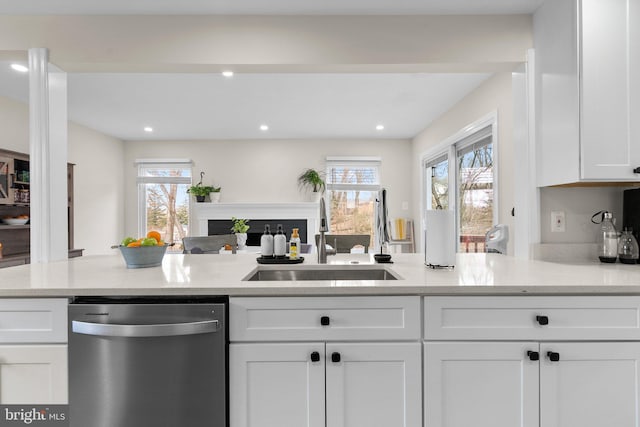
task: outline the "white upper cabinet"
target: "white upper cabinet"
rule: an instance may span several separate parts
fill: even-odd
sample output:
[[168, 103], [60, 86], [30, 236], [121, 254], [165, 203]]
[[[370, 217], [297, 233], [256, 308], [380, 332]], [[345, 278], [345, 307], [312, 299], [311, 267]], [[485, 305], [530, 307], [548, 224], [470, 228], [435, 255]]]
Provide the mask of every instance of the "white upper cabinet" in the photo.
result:
[[635, 76], [640, 75], [640, 0], [552, 0], [544, 3], [534, 16], [534, 31], [536, 54], [537, 155], [538, 185], [543, 186], [583, 182], [616, 181], [640, 181], [640, 174], [634, 172], [640, 165], [640, 83]]

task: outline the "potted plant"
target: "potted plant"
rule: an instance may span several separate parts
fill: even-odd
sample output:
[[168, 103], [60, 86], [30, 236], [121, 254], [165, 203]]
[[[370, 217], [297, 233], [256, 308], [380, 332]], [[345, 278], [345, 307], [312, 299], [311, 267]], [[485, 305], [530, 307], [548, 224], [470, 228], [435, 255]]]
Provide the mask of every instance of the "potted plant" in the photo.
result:
[[211, 202], [217, 203], [220, 202], [221, 192], [221, 187], [216, 187], [214, 186], [209, 194]]
[[304, 171], [298, 178], [298, 185], [301, 190], [306, 191], [309, 196], [310, 194], [311, 201], [317, 201], [325, 190], [325, 182], [323, 178], [321, 173], [314, 169], [309, 168]]
[[206, 196], [213, 191], [214, 187], [210, 186], [205, 186], [200, 183], [192, 186], [187, 189], [187, 192], [195, 196], [197, 202], [204, 202]]
[[239, 219], [235, 217], [232, 217], [233, 225], [231, 231], [236, 234], [238, 249], [244, 249], [246, 245], [247, 237], [247, 231], [251, 228], [248, 224], [249, 220], [245, 219]]

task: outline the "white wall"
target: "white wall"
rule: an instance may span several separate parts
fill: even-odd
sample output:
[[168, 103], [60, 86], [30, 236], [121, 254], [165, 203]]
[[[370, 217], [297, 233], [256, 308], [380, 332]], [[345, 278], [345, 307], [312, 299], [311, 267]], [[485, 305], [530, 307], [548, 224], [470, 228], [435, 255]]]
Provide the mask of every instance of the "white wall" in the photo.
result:
[[[111, 245], [119, 243], [123, 236], [124, 224], [124, 212], [122, 194], [124, 189], [123, 164], [123, 142], [69, 121], [68, 136], [68, 161], [75, 164], [74, 198], [75, 204], [75, 248], [84, 248], [84, 255], [91, 255], [109, 253]], [[27, 104], [0, 96], [0, 148], [29, 154], [29, 114]]]
[[[514, 175], [512, 134], [513, 130], [512, 77], [511, 73], [498, 73], [492, 77], [467, 96], [449, 111], [436, 120], [413, 140], [411, 167], [412, 172], [411, 179], [413, 184], [412, 199], [413, 216], [417, 219], [422, 218], [420, 210], [422, 171], [420, 161], [425, 152], [460, 131], [467, 126], [493, 112], [497, 112], [498, 122], [498, 150], [499, 222], [508, 225], [512, 235], [514, 228], [514, 222], [510, 212], [514, 205], [514, 196], [513, 179]], [[509, 242], [508, 252], [513, 255], [513, 235]]]
[[382, 158], [381, 183], [388, 190], [389, 216], [407, 216], [411, 214], [410, 210], [401, 210], [402, 201], [410, 201], [410, 174], [411, 144], [409, 140], [235, 140], [231, 141], [166, 141], [126, 142], [125, 147], [125, 184], [126, 228], [127, 234], [137, 234], [137, 191], [135, 183], [136, 169], [133, 162], [140, 158], [190, 158], [195, 162], [193, 170], [195, 183], [199, 180], [199, 171], [205, 171], [204, 183], [222, 187], [221, 201], [226, 202], [286, 202], [305, 201], [297, 186], [297, 176], [306, 168], [323, 169], [326, 156], [377, 156]]
[[23, 153], [29, 152], [29, 112], [28, 107], [24, 104], [5, 97], [0, 96], [0, 148]]
[[77, 124], [70, 122], [68, 132], [69, 137], [68, 148], [68, 161], [76, 165], [74, 169], [75, 247], [85, 249], [84, 255], [93, 255], [110, 253], [110, 246], [119, 243], [124, 236], [124, 165], [122, 160], [124, 155], [124, 145], [122, 141]]
[[[612, 212], [617, 228], [621, 231], [622, 225], [623, 191], [628, 188], [622, 187], [585, 187], [581, 188], [547, 187], [540, 190], [541, 229], [541, 243], [595, 243], [599, 229], [598, 225], [591, 223], [591, 218], [594, 213], [603, 210]], [[560, 233], [551, 233], [551, 211], [565, 211], [566, 232]]]

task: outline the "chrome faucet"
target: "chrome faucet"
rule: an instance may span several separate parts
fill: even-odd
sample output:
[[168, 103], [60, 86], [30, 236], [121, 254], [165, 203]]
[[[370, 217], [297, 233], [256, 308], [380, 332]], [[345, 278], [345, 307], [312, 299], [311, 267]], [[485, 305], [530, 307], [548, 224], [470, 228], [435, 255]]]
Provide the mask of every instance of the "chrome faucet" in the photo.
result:
[[324, 197], [320, 197], [320, 225], [319, 230], [318, 249], [317, 247], [318, 255], [318, 264], [326, 264], [327, 262], [326, 239], [325, 234], [328, 230], [327, 217], [325, 204]]

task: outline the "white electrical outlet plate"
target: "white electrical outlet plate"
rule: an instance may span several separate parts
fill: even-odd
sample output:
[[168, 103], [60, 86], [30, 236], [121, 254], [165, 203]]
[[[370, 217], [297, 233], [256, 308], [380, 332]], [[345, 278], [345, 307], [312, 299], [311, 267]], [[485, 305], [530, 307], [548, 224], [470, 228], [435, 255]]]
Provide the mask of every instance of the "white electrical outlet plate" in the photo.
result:
[[566, 220], [564, 211], [551, 211], [551, 232], [566, 232]]

